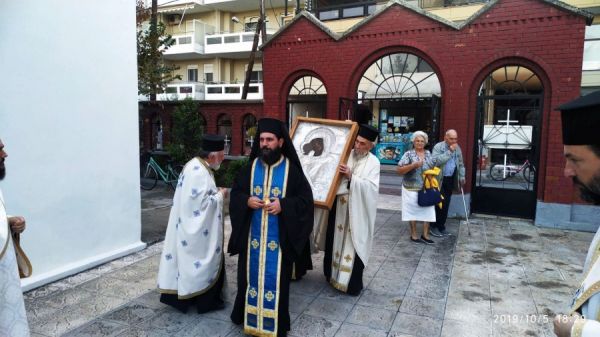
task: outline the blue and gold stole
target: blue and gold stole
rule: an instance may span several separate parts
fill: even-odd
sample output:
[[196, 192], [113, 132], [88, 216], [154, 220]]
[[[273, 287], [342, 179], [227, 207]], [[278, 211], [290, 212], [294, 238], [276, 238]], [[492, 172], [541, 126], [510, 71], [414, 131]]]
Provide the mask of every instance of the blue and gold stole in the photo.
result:
[[[244, 327], [244, 332], [256, 336], [276, 336], [278, 327], [279, 281], [281, 270], [281, 263], [282, 255], [279, 242], [279, 216], [268, 214], [265, 209], [253, 210], [249, 235], [247, 267], [247, 282]], [[272, 166], [267, 166], [257, 158], [252, 164], [250, 194], [266, 201], [273, 198], [285, 198], [285, 189], [287, 185], [289, 162], [287, 158], [283, 157]]]

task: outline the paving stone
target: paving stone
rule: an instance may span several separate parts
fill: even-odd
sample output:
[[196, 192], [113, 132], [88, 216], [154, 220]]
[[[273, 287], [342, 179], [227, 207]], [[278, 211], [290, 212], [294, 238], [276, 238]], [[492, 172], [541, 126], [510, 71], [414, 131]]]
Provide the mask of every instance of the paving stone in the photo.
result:
[[354, 304], [337, 301], [320, 298], [318, 297], [311, 303], [308, 306], [304, 311], [305, 314], [311, 315], [317, 317], [322, 317], [326, 319], [337, 321], [344, 321], [352, 309], [353, 305]]
[[400, 277], [406, 277], [411, 278], [416, 268], [409, 267], [403, 268], [399, 268], [394, 265], [384, 263], [380, 268], [378, 272], [375, 274], [375, 278], [380, 278], [390, 280], [395, 280]]
[[177, 334], [178, 337], [223, 337], [228, 335], [233, 329], [235, 325], [230, 322], [224, 322], [224, 321], [207, 318], [199, 318], [196, 322], [189, 325], [180, 330]]
[[102, 320], [96, 320], [91, 323], [63, 335], [63, 337], [100, 337], [105, 336], [110, 337], [117, 336], [129, 328], [127, 326], [115, 322]]
[[147, 307], [138, 303], [132, 302], [103, 316], [103, 320], [108, 320], [127, 325], [127, 324], [134, 325], [139, 324], [147, 318], [156, 314], [160, 310]]
[[30, 299], [24, 299], [25, 307], [26, 311], [29, 322], [36, 321], [41, 321], [45, 319], [54, 315], [62, 309], [53, 306], [49, 306], [46, 302], [46, 298], [34, 298]]
[[362, 291], [359, 301], [358, 300], [357, 304], [371, 307], [381, 308], [394, 311], [397, 311], [401, 304], [403, 296], [379, 292], [368, 289]]
[[228, 337], [243, 337], [248, 336], [243, 331], [243, 327], [240, 325], [234, 325], [233, 329], [225, 336]]
[[492, 325], [494, 337], [501, 337], [526, 336], [535, 337], [542, 337], [546, 336], [544, 332], [544, 328], [540, 324], [529, 322], [527, 322], [527, 316], [519, 315], [515, 315], [517, 320], [504, 321], [497, 319], [494, 320]]
[[229, 302], [224, 302], [225, 305], [223, 309], [209, 312], [202, 315], [204, 317], [211, 318], [227, 322], [231, 321], [230, 315], [232, 311], [233, 307], [233, 304]]
[[138, 297], [134, 299], [134, 302], [137, 303], [141, 304], [146, 307], [150, 308], [159, 309], [163, 309], [167, 307], [167, 305], [160, 302], [160, 293], [155, 289]]
[[71, 306], [58, 311], [49, 316], [30, 319], [30, 327], [33, 332], [44, 333], [51, 335], [58, 335], [78, 327], [94, 319], [119, 306], [123, 305], [126, 301], [121, 298], [116, 298], [108, 296], [94, 296], [80, 304]]
[[51, 295], [44, 298], [44, 304], [59, 309], [75, 305], [78, 305], [89, 300], [89, 299], [98, 295], [94, 293], [81, 288], [82, 287], [75, 287], [77, 288], [68, 289]]
[[290, 285], [290, 293], [299, 295], [312, 296], [317, 296], [327, 284], [324, 277], [322, 273], [319, 273], [313, 270], [309, 272], [305, 275], [301, 281], [297, 282], [292, 282]]
[[137, 324], [136, 327], [145, 332], [152, 331], [154, 330], [161, 333], [165, 332], [171, 335], [174, 335], [184, 328], [192, 324], [198, 320], [198, 314], [194, 312], [188, 312], [187, 314], [183, 314], [175, 309], [168, 307], [145, 320], [141, 323]]
[[363, 326], [378, 330], [388, 331], [391, 327], [396, 314], [396, 311], [370, 307], [360, 305], [356, 305], [352, 310], [346, 320], [347, 323]]
[[492, 313], [491, 310], [491, 305], [489, 295], [485, 295], [480, 293], [474, 293], [476, 294], [469, 293], [461, 295], [453, 293], [447, 299], [444, 319], [449, 319], [468, 322], [490, 322]]
[[380, 330], [370, 327], [351, 324], [347, 323], [343, 323], [339, 330], [335, 335], [337, 337], [387, 337], [387, 331]]
[[445, 319], [442, 326], [441, 337], [492, 337], [492, 331], [491, 322], [485, 320], [483, 321], [479, 320], [467, 321], [459, 320]]
[[104, 275], [107, 277], [114, 278], [125, 281], [129, 281], [129, 282], [138, 280], [145, 275], [150, 272], [149, 268], [142, 266], [135, 265], [128, 268], [122, 268]]
[[405, 275], [398, 275], [396, 279], [392, 280], [383, 278], [376, 277], [372, 279], [367, 288], [376, 292], [392, 294], [402, 296], [404, 296], [409, 285], [411, 276]]
[[331, 320], [321, 317], [316, 317], [304, 314], [303, 314], [292, 323], [292, 328], [288, 335], [298, 337], [329, 337], [334, 336], [341, 325], [340, 321]]
[[449, 282], [449, 277], [445, 276], [438, 276], [432, 277], [425, 275], [416, 275], [412, 280], [406, 292], [407, 297], [408, 296], [429, 298], [431, 299], [440, 300], [445, 299], [447, 294]]
[[289, 311], [291, 312], [298, 313], [302, 313], [309, 305], [309, 304], [315, 300], [315, 297], [303, 296], [292, 294], [290, 294], [289, 299]]
[[435, 300], [426, 298], [422, 298], [407, 296], [405, 296], [399, 309], [399, 312], [404, 313], [420, 316], [423, 316], [442, 320], [444, 317], [445, 311], [446, 301], [440, 300]]
[[439, 336], [442, 328], [442, 320], [436, 320], [428, 317], [412, 315], [403, 313], [399, 313], [397, 314], [390, 332], [407, 334], [416, 336], [431, 337]]

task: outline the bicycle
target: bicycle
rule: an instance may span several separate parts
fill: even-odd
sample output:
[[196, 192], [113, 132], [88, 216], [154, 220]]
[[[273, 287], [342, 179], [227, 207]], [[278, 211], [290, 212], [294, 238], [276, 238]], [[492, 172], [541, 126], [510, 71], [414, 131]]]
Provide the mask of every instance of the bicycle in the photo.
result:
[[173, 189], [175, 189], [177, 185], [180, 172], [182, 171], [183, 167], [182, 165], [177, 165], [173, 167], [169, 161], [167, 164], [166, 170], [161, 167], [151, 155], [146, 166], [141, 175], [141, 188], [145, 190], [152, 190], [157, 184], [159, 178]]
[[528, 183], [532, 183], [535, 178], [535, 174], [536, 170], [535, 166], [527, 159], [522, 165], [504, 165], [499, 163], [495, 164], [490, 167], [489, 174], [492, 180], [499, 181], [503, 181], [511, 177], [516, 176], [520, 172], [522, 172], [523, 177]]

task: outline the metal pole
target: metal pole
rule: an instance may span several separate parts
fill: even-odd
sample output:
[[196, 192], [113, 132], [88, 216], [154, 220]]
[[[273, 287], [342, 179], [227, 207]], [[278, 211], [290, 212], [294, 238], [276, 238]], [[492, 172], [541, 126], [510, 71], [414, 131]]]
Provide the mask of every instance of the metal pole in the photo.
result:
[[[466, 203], [464, 192], [462, 185], [460, 187], [463, 201], [464, 209], [465, 209], [466, 223], [468, 232], [468, 236], [471, 236], [470, 229], [469, 219], [468, 212], [467, 208]], [[460, 183], [459, 184], [460, 186]]]

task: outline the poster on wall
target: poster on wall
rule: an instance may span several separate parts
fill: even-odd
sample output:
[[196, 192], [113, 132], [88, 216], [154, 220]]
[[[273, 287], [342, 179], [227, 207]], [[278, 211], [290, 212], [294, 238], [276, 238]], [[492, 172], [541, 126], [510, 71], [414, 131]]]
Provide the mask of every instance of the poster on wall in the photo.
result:
[[375, 148], [375, 154], [382, 164], [397, 164], [404, 152], [403, 145], [402, 143], [383, 142], [377, 144]]

